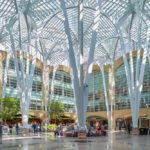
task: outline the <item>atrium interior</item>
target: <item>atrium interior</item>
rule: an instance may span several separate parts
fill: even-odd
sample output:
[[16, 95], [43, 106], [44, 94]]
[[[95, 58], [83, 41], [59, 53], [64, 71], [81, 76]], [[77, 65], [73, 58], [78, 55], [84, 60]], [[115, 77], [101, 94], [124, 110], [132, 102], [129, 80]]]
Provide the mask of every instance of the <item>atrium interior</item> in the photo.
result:
[[[95, 149], [98, 149], [98, 142], [106, 141], [103, 149], [120, 149], [123, 139], [128, 139], [124, 141], [129, 147], [129, 149], [137, 150], [144, 143], [144, 139], [137, 138], [126, 135], [116, 135], [116, 131], [120, 129], [120, 123], [122, 128], [126, 129], [128, 124], [132, 125], [132, 134], [139, 135], [142, 128], [146, 128], [150, 135], [150, 0], [0, 0], [0, 100], [0, 116], [3, 126], [6, 121], [3, 117], [3, 113], [5, 108], [2, 100], [8, 97], [12, 97], [19, 101], [19, 109], [18, 113], [20, 121], [24, 129], [28, 127], [31, 120], [31, 116], [42, 124], [47, 125], [50, 121], [50, 104], [54, 101], [60, 101], [64, 106], [64, 115], [70, 122], [78, 125], [79, 129], [79, 133], [86, 132], [86, 127], [87, 123], [95, 127], [99, 123], [104, 123], [108, 126], [107, 131], [111, 134], [103, 139], [90, 139], [87, 145], [93, 144], [96, 145]], [[81, 144], [76, 144], [69, 148], [67, 144], [73, 141], [65, 138], [63, 148], [66, 149], [80, 149]], [[14, 144], [5, 137], [4, 141], [7, 147], [7, 141], [12, 145], [18, 145], [18, 141]], [[108, 139], [120, 145], [116, 148], [110, 143]], [[31, 143], [28, 140], [22, 143], [24, 148], [25, 143]], [[148, 136], [145, 141], [148, 148]], [[38, 149], [35, 147], [29, 146], [29, 149]], [[130, 145], [131, 142], [135, 143], [135, 147]], [[141, 140], [140, 146], [136, 143]], [[122, 138], [120, 142], [115, 139]], [[32, 140], [31, 145], [34, 145], [34, 140]], [[45, 150], [52, 147], [44, 147]], [[87, 150], [87, 147], [82, 148]]]

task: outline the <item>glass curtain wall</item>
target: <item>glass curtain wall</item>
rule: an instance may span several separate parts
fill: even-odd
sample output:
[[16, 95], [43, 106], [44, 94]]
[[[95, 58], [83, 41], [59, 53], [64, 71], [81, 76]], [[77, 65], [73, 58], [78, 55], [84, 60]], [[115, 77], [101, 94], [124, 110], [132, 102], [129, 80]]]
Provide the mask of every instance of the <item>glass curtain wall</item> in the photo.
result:
[[[115, 87], [115, 109], [119, 110], [122, 109], [130, 109], [130, 104], [128, 95], [128, 91], [126, 78], [125, 73], [124, 64], [123, 64], [121, 65], [120, 65], [118, 69], [115, 72], [115, 84], [116, 82]], [[142, 94], [141, 98], [141, 102], [140, 107], [143, 108], [150, 104], [150, 66], [148, 62], [148, 60], [147, 60], [145, 68], [144, 78]], [[134, 67], [136, 62], [136, 58], [133, 59]], [[135, 71], [135, 67], [134, 68], [134, 73]]]
[[[105, 111], [106, 111], [106, 106], [105, 104], [104, 91], [102, 77], [102, 76], [101, 72], [98, 72], [96, 71], [92, 73], [90, 77], [89, 86], [89, 92], [88, 101], [89, 99], [87, 111], [90, 112]], [[109, 74], [105, 73], [106, 83], [107, 86], [108, 84], [108, 75]]]

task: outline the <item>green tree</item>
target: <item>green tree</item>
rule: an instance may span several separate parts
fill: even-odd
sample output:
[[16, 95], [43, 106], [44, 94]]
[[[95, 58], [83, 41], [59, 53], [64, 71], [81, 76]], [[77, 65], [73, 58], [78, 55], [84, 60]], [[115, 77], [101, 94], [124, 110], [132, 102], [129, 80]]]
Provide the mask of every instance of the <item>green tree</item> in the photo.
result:
[[17, 114], [20, 108], [19, 106], [19, 102], [17, 98], [10, 97], [6, 97], [4, 98], [0, 98], [0, 119], [1, 117], [3, 121], [10, 120], [12, 120]]
[[62, 119], [62, 115], [63, 116], [65, 111], [64, 104], [57, 100], [56, 100], [52, 102], [51, 101], [50, 108], [50, 118], [53, 120], [55, 120], [55, 122], [59, 121]]

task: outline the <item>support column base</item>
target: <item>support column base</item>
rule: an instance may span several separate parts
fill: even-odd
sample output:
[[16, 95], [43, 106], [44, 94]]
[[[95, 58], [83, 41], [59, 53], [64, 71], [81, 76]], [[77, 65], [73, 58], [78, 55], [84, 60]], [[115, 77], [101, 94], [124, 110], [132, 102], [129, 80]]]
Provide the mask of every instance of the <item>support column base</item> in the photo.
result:
[[83, 140], [87, 138], [86, 132], [84, 131], [79, 131], [78, 134], [78, 138], [82, 140]]
[[139, 128], [132, 128], [132, 130], [131, 134], [134, 135], [139, 135]]
[[31, 129], [26, 128], [22, 128], [22, 133], [21, 131], [22, 136], [26, 136], [29, 135], [30, 131], [29, 130]]

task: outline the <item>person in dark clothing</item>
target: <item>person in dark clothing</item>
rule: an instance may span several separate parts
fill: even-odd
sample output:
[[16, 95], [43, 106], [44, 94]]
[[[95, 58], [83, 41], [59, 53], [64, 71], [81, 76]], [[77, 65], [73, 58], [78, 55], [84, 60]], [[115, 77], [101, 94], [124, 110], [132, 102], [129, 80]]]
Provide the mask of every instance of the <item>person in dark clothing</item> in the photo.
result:
[[92, 136], [92, 128], [91, 125], [88, 129], [87, 137], [88, 135], [88, 137]]
[[0, 136], [2, 133], [2, 123], [0, 121]]
[[19, 127], [18, 122], [15, 127], [16, 127], [16, 133], [18, 136], [19, 132]]
[[54, 132], [55, 137], [59, 135], [59, 127], [57, 126]]
[[11, 136], [12, 134], [13, 125], [11, 124], [9, 124], [9, 129]]
[[128, 123], [127, 128], [128, 133], [129, 135], [131, 131], [131, 127], [130, 123]]
[[2, 144], [2, 140], [3, 128], [1, 121], [0, 123], [0, 144]]
[[37, 126], [35, 122], [32, 126], [33, 128], [34, 133], [36, 133], [36, 130]]
[[122, 122], [119, 122], [119, 131], [121, 131], [122, 126]]

